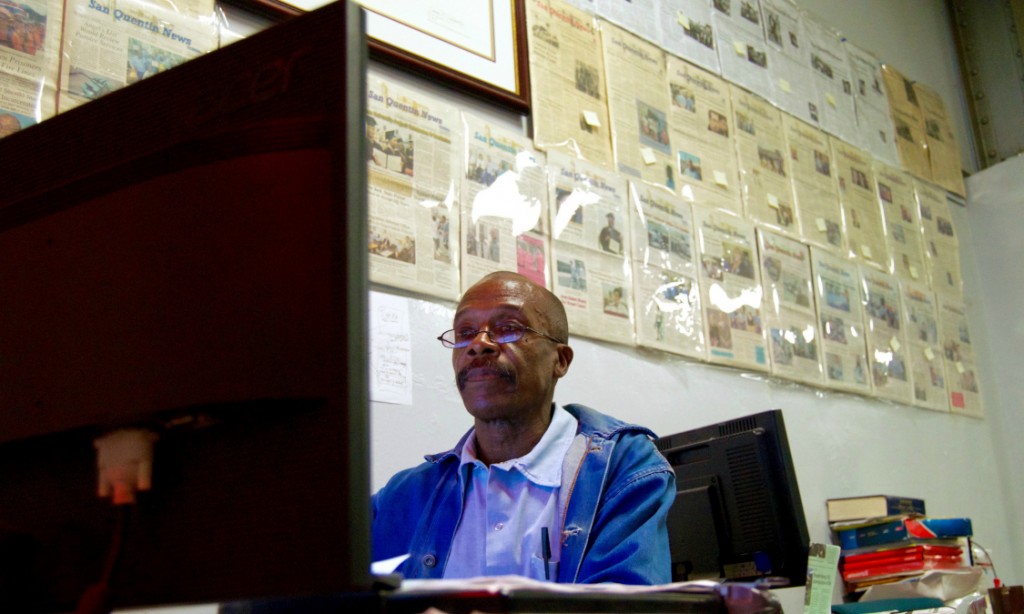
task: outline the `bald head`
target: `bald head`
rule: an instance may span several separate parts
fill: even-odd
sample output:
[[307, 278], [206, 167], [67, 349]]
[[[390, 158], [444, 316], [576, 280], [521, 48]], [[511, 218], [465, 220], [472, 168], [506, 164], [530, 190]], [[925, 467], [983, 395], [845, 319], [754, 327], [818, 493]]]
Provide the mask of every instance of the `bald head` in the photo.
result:
[[496, 285], [508, 293], [522, 296], [524, 305], [529, 305], [540, 319], [550, 335], [567, 343], [569, 334], [567, 315], [564, 306], [558, 297], [547, 289], [524, 276], [510, 271], [498, 271], [486, 275], [467, 290], [459, 304], [460, 308], [467, 300], [483, 292], [492, 292]]

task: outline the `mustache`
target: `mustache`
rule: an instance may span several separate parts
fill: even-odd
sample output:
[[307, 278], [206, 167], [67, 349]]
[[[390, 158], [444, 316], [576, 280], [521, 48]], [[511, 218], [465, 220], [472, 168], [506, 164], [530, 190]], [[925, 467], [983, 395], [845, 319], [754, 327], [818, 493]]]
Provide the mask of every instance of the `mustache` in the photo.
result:
[[465, 367], [458, 372], [456, 376], [456, 382], [459, 390], [463, 390], [470, 372], [474, 370], [484, 370], [497, 375], [513, 384], [516, 382], [516, 375], [513, 369], [507, 365], [503, 365], [489, 359], [475, 359]]

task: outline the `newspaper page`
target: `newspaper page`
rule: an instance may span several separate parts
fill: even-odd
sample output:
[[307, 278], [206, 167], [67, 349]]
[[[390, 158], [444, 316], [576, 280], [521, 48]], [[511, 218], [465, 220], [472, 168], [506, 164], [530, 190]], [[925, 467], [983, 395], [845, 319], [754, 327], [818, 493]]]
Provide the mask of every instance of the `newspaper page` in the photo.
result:
[[696, 246], [691, 209], [689, 203], [659, 188], [630, 180], [629, 188], [633, 253], [637, 341], [639, 345], [704, 360], [706, 355], [695, 259]]
[[939, 411], [949, 411], [949, 404], [943, 360], [940, 347], [938, 327], [938, 309], [934, 293], [924, 284], [904, 280], [901, 284], [908, 344], [907, 353], [913, 389], [913, 405]]
[[921, 225], [924, 254], [930, 280], [934, 291], [943, 295], [959, 300], [963, 299], [963, 281], [960, 260], [959, 242], [953, 225], [950, 208], [946, 193], [942, 188], [921, 180], [915, 180], [914, 185]]
[[763, 293], [757, 261], [757, 248], [754, 225], [730, 212], [694, 205], [693, 210], [701, 263], [699, 277], [703, 314], [708, 343], [708, 360], [712, 362], [767, 372], [769, 368], [762, 316]]
[[675, 192], [676, 188], [675, 166], [669, 131], [669, 106], [665, 54], [658, 47], [608, 22], [601, 21], [600, 25], [607, 80], [609, 109], [612, 125], [612, 141], [616, 167], [620, 172], [656, 185], [664, 185]]
[[814, 282], [815, 302], [821, 335], [821, 350], [823, 357], [825, 384], [832, 389], [868, 395], [872, 390], [866, 351], [863, 306], [861, 299], [861, 283], [859, 268], [852, 262], [827, 250], [811, 245], [810, 250]]
[[965, 308], [962, 300], [939, 295], [938, 300], [939, 322], [939, 336], [945, 368], [946, 381], [949, 392], [949, 407], [952, 412], [979, 418], [984, 417], [983, 402], [979, 387], [976, 356], [974, 351]]
[[658, 31], [656, 42], [670, 54], [686, 59], [712, 73], [719, 74], [721, 70], [717, 50], [717, 39], [712, 22], [712, 9], [707, 0], [655, 0]]
[[729, 85], [734, 115], [734, 131], [743, 197], [745, 218], [795, 238], [799, 238], [799, 224], [793, 202], [793, 190], [781, 113], [766, 100], [742, 90], [734, 85]]
[[645, 40], [657, 43], [659, 39], [657, 20], [651, 18], [656, 14], [655, 0], [594, 0], [597, 15], [620, 26]]
[[874, 170], [878, 194], [886, 235], [888, 271], [902, 279], [917, 283], [929, 284], [928, 270], [924, 258], [921, 221], [919, 217], [913, 178], [906, 172], [884, 164], [876, 160]]
[[899, 166], [899, 159], [895, 143], [895, 133], [892, 122], [888, 99], [884, 87], [880, 61], [868, 51], [846, 40], [844, 45], [850, 65], [853, 82], [854, 99], [858, 130], [853, 144], [868, 151], [878, 159], [891, 166]]
[[633, 344], [633, 297], [630, 270], [631, 238], [629, 221], [630, 215], [626, 180], [615, 171], [557, 154], [551, 154], [548, 159], [548, 185], [551, 208], [551, 252], [559, 271], [568, 273], [567, 284], [562, 284], [562, 275], [555, 278], [555, 291], [565, 303], [573, 334], [626, 344]]
[[841, 208], [843, 214], [849, 257], [879, 269], [886, 269], [887, 251], [884, 227], [879, 204], [875, 192], [875, 182], [873, 174], [873, 159], [868, 153], [832, 136], [831, 141], [833, 164], [838, 183]]
[[712, 8], [712, 25], [717, 36], [718, 52], [722, 78], [768, 100], [772, 95], [772, 87], [768, 61], [768, 50], [761, 21], [760, 0], [711, 0]]
[[366, 125], [368, 177], [369, 273], [372, 282], [450, 300], [459, 296], [459, 191], [458, 168], [461, 124], [457, 107], [414, 88], [399, 86], [371, 69], [367, 76], [367, 108]]
[[863, 291], [862, 296], [865, 312], [866, 339], [875, 396], [910, 405], [913, 399], [908, 362], [908, 349], [903, 326], [903, 304], [897, 277], [862, 266]]
[[803, 19], [800, 9], [790, 0], [761, 0], [769, 58], [769, 71], [772, 81], [772, 95], [770, 100], [784, 111], [812, 124], [818, 125], [820, 103], [814, 81], [810, 72], [809, 48], [803, 28]]
[[842, 225], [842, 214], [839, 201], [838, 184], [833, 175], [830, 144], [828, 135], [816, 127], [788, 114], [783, 114], [782, 118], [790, 159], [795, 208], [800, 230], [800, 236], [805, 242], [832, 250], [838, 253], [845, 253], [846, 248]]
[[896, 147], [902, 168], [916, 177], [927, 180], [931, 179], [930, 165], [928, 159], [924, 120], [913, 82], [891, 65], [883, 64], [881, 69], [884, 85], [889, 103], [896, 140]]
[[64, 52], [61, 87], [58, 97], [58, 111], [62, 112], [180, 64], [218, 48], [218, 24], [213, 14], [197, 17], [162, 8], [144, 1], [126, 0], [68, 0], [64, 33]]
[[811, 262], [808, 246], [794, 239], [759, 228], [760, 262], [765, 299], [764, 320], [770, 349], [771, 373], [778, 377], [818, 386], [824, 383], [813, 287]]
[[680, 192], [686, 200], [742, 213], [742, 205], [737, 156], [731, 137], [730, 125], [732, 114], [728, 84], [719, 77], [670, 54], [667, 59], [669, 95], [671, 99], [669, 123], [671, 128], [670, 138], [676, 149]]
[[605, 73], [601, 51], [600, 37], [594, 17], [559, 0], [526, 0], [526, 8], [534, 143], [538, 148], [550, 151], [563, 151], [608, 167], [612, 167], [611, 132], [605, 84]]
[[920, 103], [924, 120], [926, 138], [932, 181], [949, 191], [960, 196], [966, 195], [960, 156], [960, 149], [942, 98], [935, 90], [916, 82], [913, 87]]
[[461, 283], [463, 292], [487, 274], [501, 270], [515, 271], [550, 290], [549, 275], [550, 248], [545, 160], [543, 154], [534, 150], [529, 139], [478, 117], [463, 112], [463, 131], [465, 158], [463, 164], [461, 196]]
[[858, 133], [852, 79], [850, 66], [840, 35], [831, 29], [810, 17], [805, 17], [803, 22], [809, 45], [810, 70], [821, 104], [819, 108], [820, 125], [823, 130], [848, 142], [856, 142]]
[[17, 3], [5, 2], [0, 9], [0, 139], [51, 117], [56, 111], [56, 91], [59, 73], [60, 47], [62, 31], [63, 3], [55, 0], [21, 0]]

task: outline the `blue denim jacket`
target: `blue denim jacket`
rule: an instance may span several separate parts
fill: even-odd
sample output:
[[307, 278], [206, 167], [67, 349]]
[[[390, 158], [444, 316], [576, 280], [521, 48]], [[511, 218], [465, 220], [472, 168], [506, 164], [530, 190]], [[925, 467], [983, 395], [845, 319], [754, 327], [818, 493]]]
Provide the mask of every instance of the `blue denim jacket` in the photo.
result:
[[[653, 433], [646, 428], [628, 424], [581, 405], [568, 405], [564, 408], [577, 418], [580, 426], [563, 465], [559, 510], [563, 517], [561, 529], [561, 559], [558, 565], [557, 581], [567, 583], [617, 582], [627, 584], [657, 584], [670, 582], [670, 559], [666, 517], [676, 493], [674, 471], [652, 443]], [[373, 560], [381, 560], [405, 554], [411, 555], [398, 570], [404, 578], [442, 578], [463, 505], [458, 477], [459, 457], [458, 452], [466, 436], [454, 450], [426, 457], [427, 462], [396, 474], [373, 498]]]

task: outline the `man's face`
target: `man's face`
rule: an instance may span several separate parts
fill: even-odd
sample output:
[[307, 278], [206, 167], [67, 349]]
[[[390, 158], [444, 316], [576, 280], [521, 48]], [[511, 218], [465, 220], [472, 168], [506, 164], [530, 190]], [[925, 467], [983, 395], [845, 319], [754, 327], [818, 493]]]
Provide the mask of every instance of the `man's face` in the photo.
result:
[[[520, 341], [500, 345], [493, 342], [485, 334], [480, 334], [465, 348], [452, 350], [452, 360], [458, 388], [468, 412], [476, 418], [484, 420], [504, 419], [515, 420], [549, 410], [556, 380], [567, 372], [571, 355], [569, 348], [528, 330]], [[453, 325], [456, 330], [490, 330], [499, 324], [513, 322], [548, 333], [547, 322], [537, 307], [546, 303], [527, 283], [512, 279], [491, 278], [471, 288], [459, 304]]]

